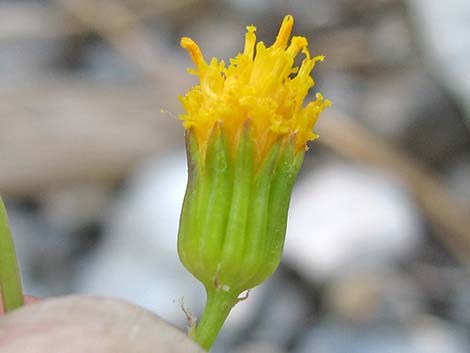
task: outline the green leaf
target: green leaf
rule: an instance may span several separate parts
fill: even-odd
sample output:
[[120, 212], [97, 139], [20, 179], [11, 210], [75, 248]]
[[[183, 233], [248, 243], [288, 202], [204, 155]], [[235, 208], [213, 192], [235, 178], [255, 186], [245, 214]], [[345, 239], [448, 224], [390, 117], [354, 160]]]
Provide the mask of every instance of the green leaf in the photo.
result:
[[0, 288], [2, 296], [2, 302], [5, 312], [8, 312], [17, 308], [23, 305], [23, 295], [20, 272], [17, 261], [15, 249], [8, 222], [7, 214], [2, 200], [0, 196]]

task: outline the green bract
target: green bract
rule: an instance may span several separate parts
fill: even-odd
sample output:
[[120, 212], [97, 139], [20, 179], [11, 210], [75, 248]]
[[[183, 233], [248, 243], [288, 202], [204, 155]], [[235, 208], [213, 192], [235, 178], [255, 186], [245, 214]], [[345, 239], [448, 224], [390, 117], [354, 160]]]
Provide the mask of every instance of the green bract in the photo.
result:
[[277, 140], [263, 157], [257, 155], [250, 122], [246, 121], [234, 151], [230, 148], [222, 123], [215, 123], [208, 142], [207, 149], [203, 155], [197, 145], [191, 130], [187, 130], [188, 183], [181, 216], [178, 238], [178, 250], [181, 261], [185, 266], [206, 288], [208, 299], [206, 309], [197, 328], [192, 334], [203, 347], [208, 349], [212, 343], [230, 310], [238, 300], [238, 296], [244, 291], [260, 284], [271, 275], [280, 263], [283, 249], [291, 191], [298, 172], [302, 164], [304, 151], [295, 151], [295, 135]]

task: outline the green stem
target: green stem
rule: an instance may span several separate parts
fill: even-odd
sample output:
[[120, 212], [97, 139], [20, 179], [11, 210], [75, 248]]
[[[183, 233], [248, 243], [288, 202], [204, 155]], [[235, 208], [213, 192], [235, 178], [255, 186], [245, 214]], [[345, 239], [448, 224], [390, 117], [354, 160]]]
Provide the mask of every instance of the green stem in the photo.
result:
[[196, 328], [191, 334], [192, 337], [204, 350], [209, 351], [232, 308], [237, 303], [238, 297], [238, 293], [232, 292], [227, 292], [219, 288], [217, 289], [213, 289], [207, 290], [207, 299], [205, 308], [199, 323]]
[[0, 290], [3, 307], [5, 312], [8, 312], [17, 308], [23, 305], [23, 295], [20, 272], [17, 261], [15, 249], [8, 222], [7, 214], [3, 202], [0, 196]]

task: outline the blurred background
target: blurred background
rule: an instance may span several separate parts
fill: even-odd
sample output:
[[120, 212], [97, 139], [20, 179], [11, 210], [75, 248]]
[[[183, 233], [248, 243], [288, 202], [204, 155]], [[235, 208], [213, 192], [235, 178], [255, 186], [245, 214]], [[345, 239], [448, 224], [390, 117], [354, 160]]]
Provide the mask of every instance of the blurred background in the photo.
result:
[[320, 139], [312, 143], [292, 198], [285, 254], [281, 266], [269, 281], [250, 292], [250, 299], [237, 305], [215, 346], [213, 352], [260, 353], [466, 353], [470, 352], [470, 31], [470, 3], [466, 0], [433, 1], [419, 0], [113, 0], [5, 0], [0, 2], [0, 191], [5, 198], [24, 277], [25, 292], [41, 297], [80, 293], [116, 296], [144, 306], [184, 330], [187, 322], [182, 305], [199, 317], [205, 297], [201, 286], [184, 270], [176, 255], [177, 223], [186, 181], [183, 129], [177, 117], [182, 111], [177, 97], [197, 81], [185, 72], [192, 64], [179, 45], [180, 36], [189, 35], [199, 43], [207, 59], [213, 56], [227, 59], [241, 52], [246, 24], [256, 24], [259, 38], [270, 44], [285, 13], [295, 16], [294, 34], [307, 36], [313, 53], [326, 55], [326, 60], [313, 71], [317, 90], [334, 102], [317, 124]]

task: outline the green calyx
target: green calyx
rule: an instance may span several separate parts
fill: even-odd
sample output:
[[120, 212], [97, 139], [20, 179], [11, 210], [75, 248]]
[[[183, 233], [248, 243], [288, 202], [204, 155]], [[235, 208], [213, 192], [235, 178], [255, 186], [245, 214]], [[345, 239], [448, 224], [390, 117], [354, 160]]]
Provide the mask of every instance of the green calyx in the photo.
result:
[[178, 239], [178, 252], [183, 265], [205, 286], [208, 297], [206, 308], [199, 324], [191, 333], [204, 349], [209, 349], [228, 314], [242, 292], [258, 285], [268, 278], [278, 266], [282, 256], [291, 190], [303, 161], [304, 152], [295, 151], [295, 136], [285, 137], [277, 141], [264, 157], [256, 156], [256, 145], [251, 132], [251, 123], [247, 121], [234, 149], [229, 147], [222, 123], [214, 125], [204, 156], [202, 156], [190, 129], [187, 133], [188, 183], [180, 220]]

